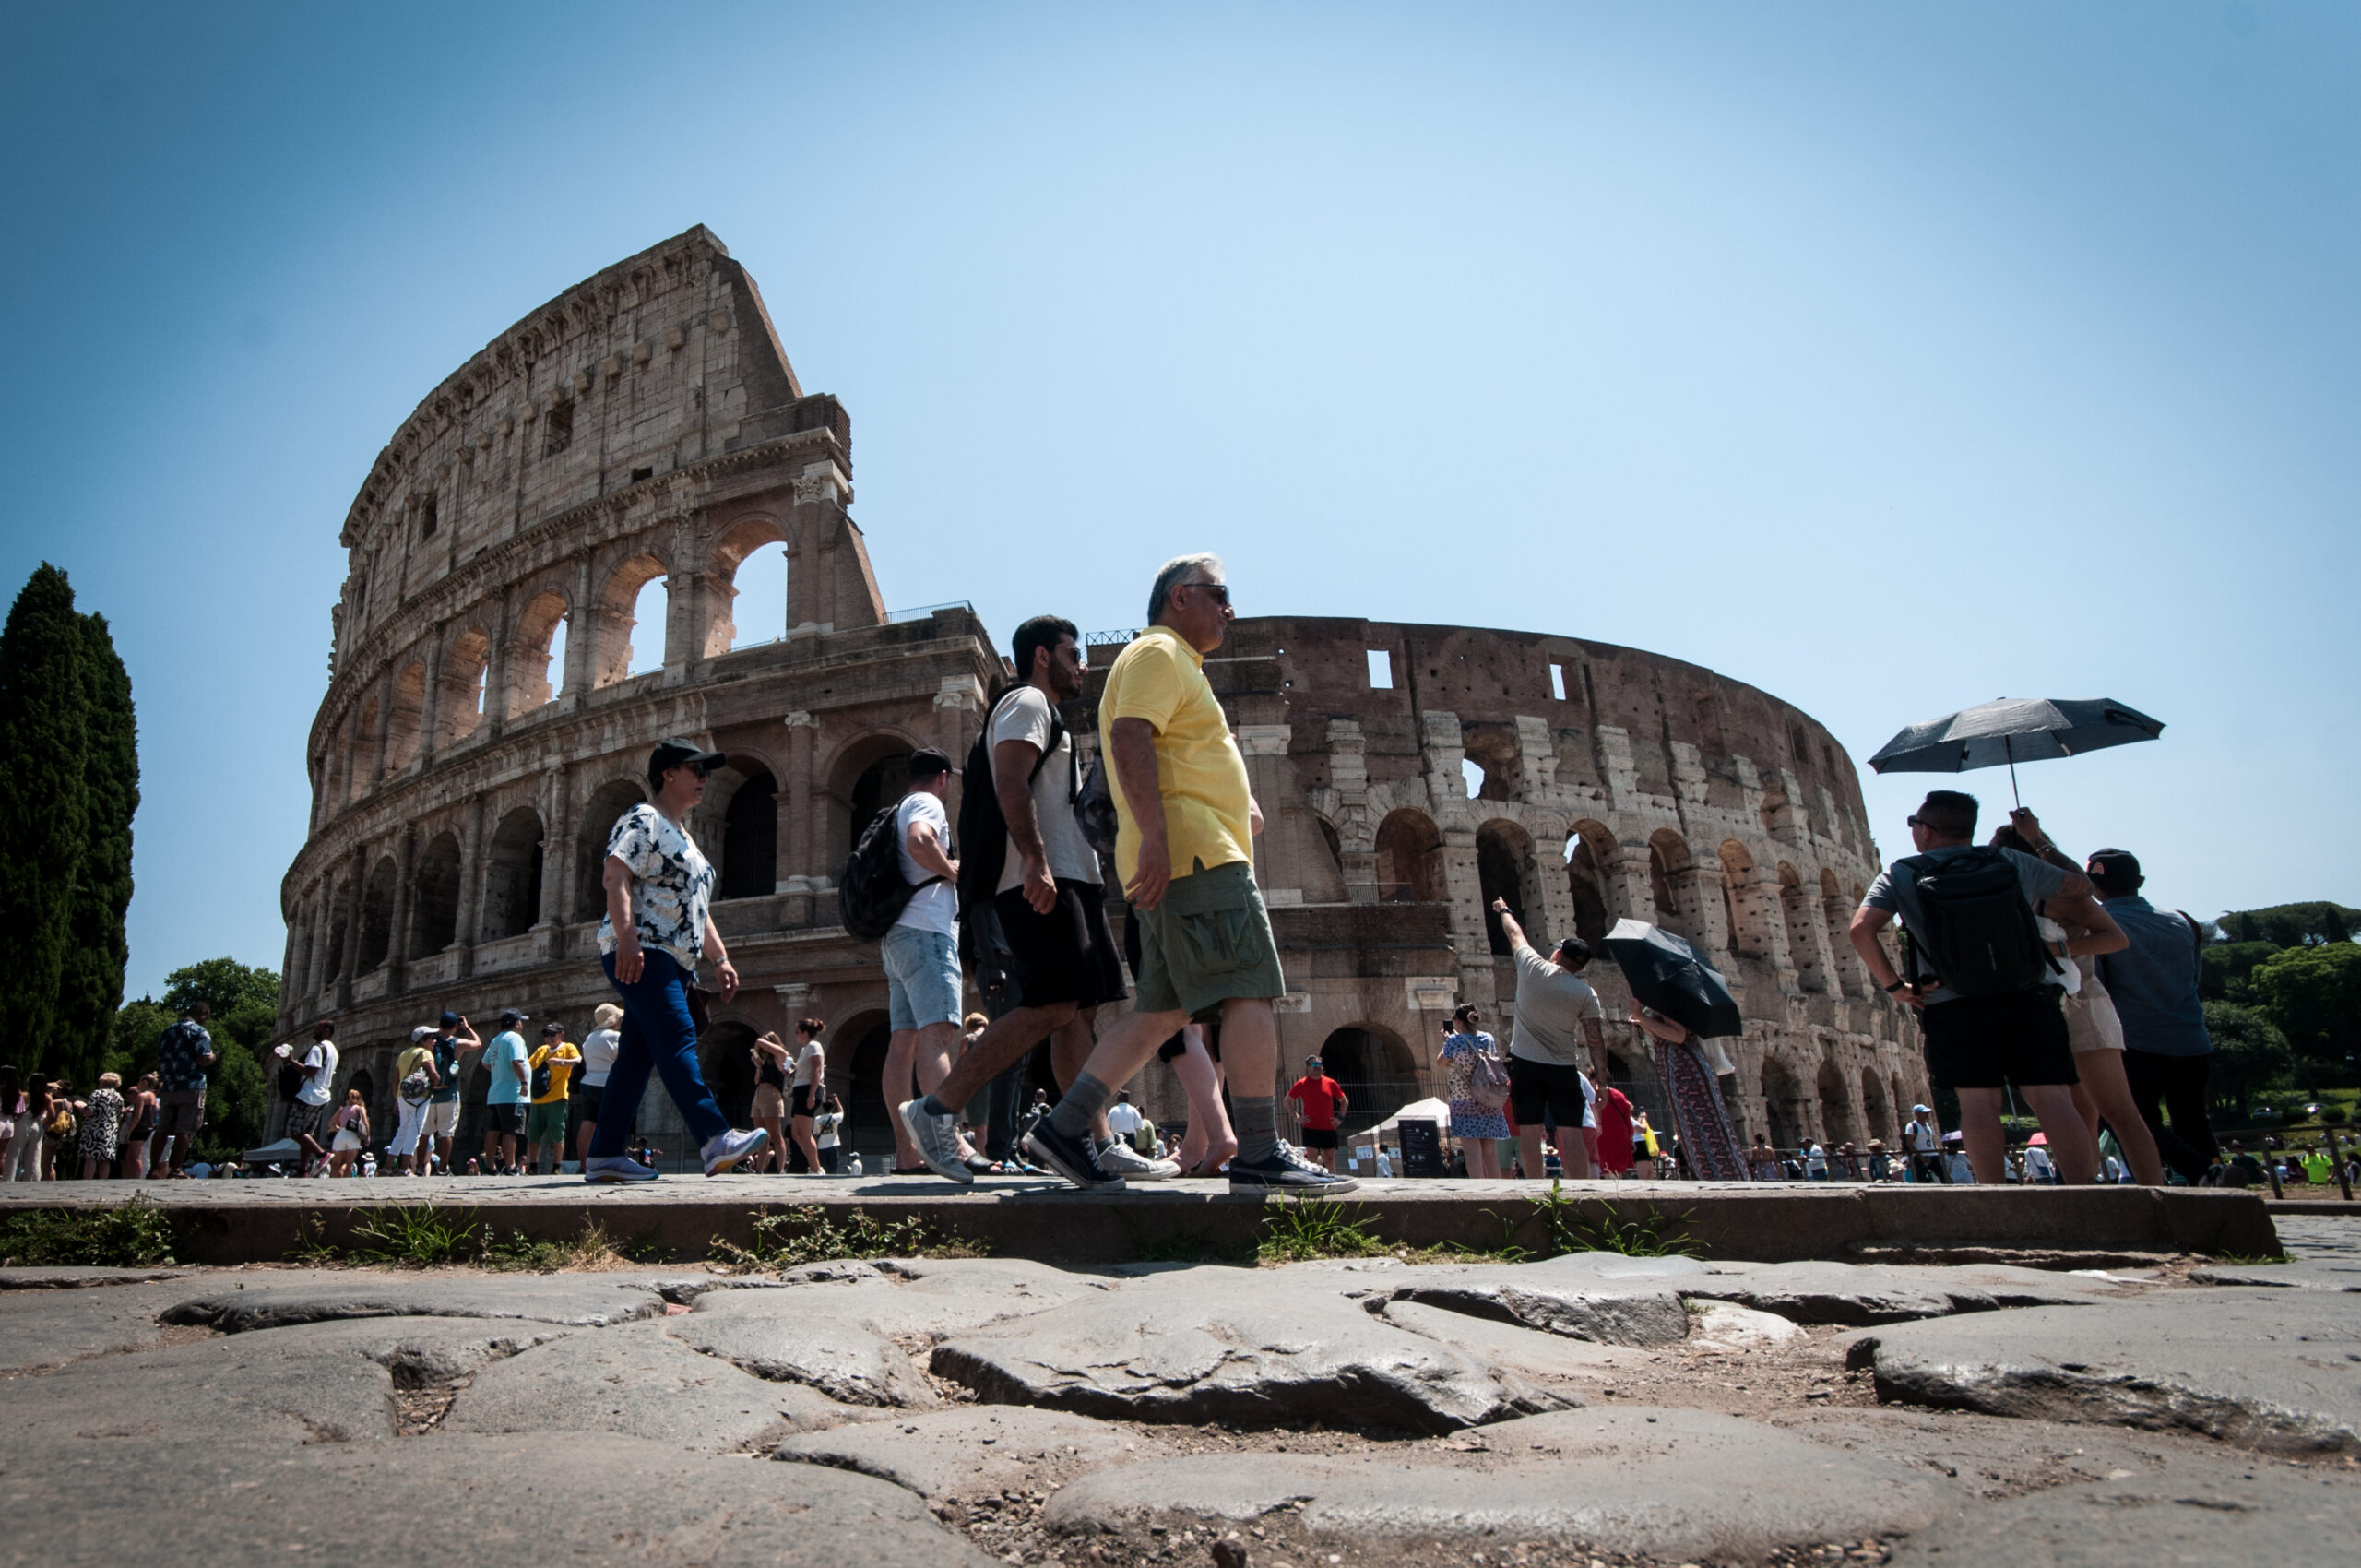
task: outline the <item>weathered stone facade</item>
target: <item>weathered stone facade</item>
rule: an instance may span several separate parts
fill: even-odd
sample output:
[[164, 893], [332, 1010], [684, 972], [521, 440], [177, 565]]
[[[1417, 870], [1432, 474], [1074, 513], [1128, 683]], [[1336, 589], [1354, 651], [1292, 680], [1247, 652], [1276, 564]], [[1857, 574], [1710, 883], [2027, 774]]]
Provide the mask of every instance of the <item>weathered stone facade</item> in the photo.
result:
[[[897, 795], [908, 753], [930, 743], [963, 756], [1004, 661], [964, 605], [890, 619], [851, 517], [850, 422], [833, 397], [803, 394], [751, 279], [701, 227], [598, 274], [518, 323], [428, 396], [378, 457], [343, 527], [351, 564], [335, 617], [330, 685], [311, 730], [312, 831], [281, 889], [289, 932], [281, 1021], [291, 1034], [316, 1014], [336, 1018], [350, 1080], [390, 1112], [391, 1059], [411, 1026], [452, 1006], [483, 1023], [512, 1004], [582, 1032], [606, 988], [596, 960], [599, 853], [613, 818], [636, 800], [647, 745], [678, 733], [729, 754], [693, 826], [722, 877], [717, 915], [746, 985], [706, 1041], [707, 1070], [728, 1109], [743, 1110], [751, 1033], [814, 1013], [833, 1025], [832, 1074], [865, 1148], [887, 1142], [876, 1082], [885, 1002], [874, 950], [836, 925], [832, 879], [860, 820]], [[1629, 913], [1657, 919], [1730, 957], [1751, 1021], [1738, 1080], [1750, 1129], [1891, 1138], [1923, 1075], [1894, 1010], [1864, 981], [1841, 924], [1876, 862], [1849, 762], [1816, 723], [1768, 695], [1675, 660], [1573, 639], [1465, 629], [1275, 619], [1241, 622], [1213, 668], [1271, 821], [1257, 859], [1295, 987], [1280, 1014], [1290, 1054], [1325, 1047], [1378, 1111], [1434, 1089], [1438, 1028], [1460, 994], [1489, 1000], [1507, 989], [1481, 904], [1504, 890], [1539, 940]], [[734, 573], [752, 551], [777, 540], [788, 554], [787, 619], [776, 640], [734, 649]], [[661, 576], [669, 608], [661, 628], [634, 624], [641, 588]], [[1180, 1116], [1178, 1087], [1154, 1067], [1143, 1097], [1161, 1119]], [[642, 1123], [660, 1146], [678, 1126], [658, 1094]], [[661, 637], [661, 669], [632, 674], [634, 641]], [[1391, 659], [1392, 688], [1371, 689], [1372, 651]], [[1653, 1099], [1643, 1061], [1627, 1052], [1641, 1099]], [[1476, 797], [1461, 783], [1464, 759], [1483, 769]]]

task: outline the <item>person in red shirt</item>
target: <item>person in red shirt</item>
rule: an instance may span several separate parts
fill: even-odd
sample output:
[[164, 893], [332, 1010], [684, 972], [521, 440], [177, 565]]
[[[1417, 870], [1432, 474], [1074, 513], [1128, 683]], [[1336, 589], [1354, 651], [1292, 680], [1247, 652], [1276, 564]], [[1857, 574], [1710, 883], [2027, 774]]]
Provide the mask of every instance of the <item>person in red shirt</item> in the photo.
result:
[[1339, 1120], [1349, 1111], [1349, 1100], [1337, 1081], [1324, 1075], [1321, 1057], [1307, 1057], [1305, 1075], [1295, 1082], [1286, 1093], [1290, 1111], [1299, 1123], [1299, 1146], [1307, 1155], [1333, 1172], [1338, 1142], [1337, 1128]]
[[1633, 1166], [1633, 1127], [1631, 1105], [1626, 1095], [1609, 1085], [1598, 1085], [1596, 1101], [1597, 1161], [1611, 1177], [1624, 1177]]

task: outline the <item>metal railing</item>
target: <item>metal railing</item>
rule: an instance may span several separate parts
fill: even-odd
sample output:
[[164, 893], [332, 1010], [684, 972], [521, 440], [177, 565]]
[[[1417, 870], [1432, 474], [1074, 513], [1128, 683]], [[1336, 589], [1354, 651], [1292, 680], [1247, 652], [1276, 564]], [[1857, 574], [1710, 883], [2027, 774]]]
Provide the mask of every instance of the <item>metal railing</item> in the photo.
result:
[[962, 600], [887, 612], [886, 619], [888, 624], [923, 619], [943, 610], [959, 609], [973, 612], [972, 601]]

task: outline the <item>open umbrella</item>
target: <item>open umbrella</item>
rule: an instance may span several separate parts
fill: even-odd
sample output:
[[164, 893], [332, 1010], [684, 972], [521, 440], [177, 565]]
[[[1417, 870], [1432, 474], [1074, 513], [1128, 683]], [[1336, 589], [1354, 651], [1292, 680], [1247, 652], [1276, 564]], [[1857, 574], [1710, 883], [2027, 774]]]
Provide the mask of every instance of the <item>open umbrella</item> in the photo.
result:
[[2119, 744], [2157, 739], [2165, 724], [2160, 721], [2109, 699], [1999, 699], [1904, 729], [1868, 760], [1875, 772], [1959, 772], [2008, 765], [2015, 794], [2015, 763], [2059, 758]]
[[1637, 1002], [1681, 1023], [1700, 1039], [1739, 1035], [1744, 1030], [1739, 1010], [1723, 977], [1686, 940], [1644, 922], [1623, 918], [1606, 936], [1602, 944], [1617, 961]]

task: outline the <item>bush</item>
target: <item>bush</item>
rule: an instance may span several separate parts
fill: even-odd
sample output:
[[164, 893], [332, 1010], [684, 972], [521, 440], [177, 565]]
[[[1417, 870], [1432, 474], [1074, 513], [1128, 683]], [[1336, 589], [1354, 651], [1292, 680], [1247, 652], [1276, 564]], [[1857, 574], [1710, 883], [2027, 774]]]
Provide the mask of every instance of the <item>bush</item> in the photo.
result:
[[0, 1266], [149, 1266], [172, 1264], [173, 1237], [170, 1224], [161, 1209], [136, 1197], [113, 1208], [20, 1211], [0, 1220]]

